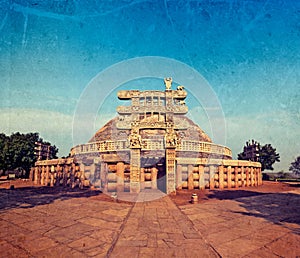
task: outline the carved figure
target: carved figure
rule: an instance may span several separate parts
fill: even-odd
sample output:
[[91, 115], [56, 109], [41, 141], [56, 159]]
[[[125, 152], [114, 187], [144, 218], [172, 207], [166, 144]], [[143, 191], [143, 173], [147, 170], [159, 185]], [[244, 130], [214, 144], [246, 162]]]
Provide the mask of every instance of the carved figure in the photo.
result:
[[184, 100], [180, 100], [179, 103], [181, 105], [185, 105], [186, 104]]
[[180, 85], [181, 86], [177, 86], [177, 90], [181, 90], [181, 92], [184, 88], [184, 86]]
[[141, 136], [135, 131], [134, 131], [130, 134], [129, 139], [130, 147], [134, 147], [137, 148], [141, 146]]
[[174, 147], [176, 146], [178, 142], [178, 138], [173, 128], [168, 128], [166, 133], [165, 136], [165, 143], [166, 147]]
[[167, 90], [170, 90], [171, 88], [172, 82], [172, 78], [170, 77], [166, 78], [164, 80], [165, 85]]
[[[131, 124], [132, 129], [133, 128], [137, 128], [139, 126], [139, 122], [137, 121], [132, 121]], [[133, 130], [137, 133], [136, 129]]]

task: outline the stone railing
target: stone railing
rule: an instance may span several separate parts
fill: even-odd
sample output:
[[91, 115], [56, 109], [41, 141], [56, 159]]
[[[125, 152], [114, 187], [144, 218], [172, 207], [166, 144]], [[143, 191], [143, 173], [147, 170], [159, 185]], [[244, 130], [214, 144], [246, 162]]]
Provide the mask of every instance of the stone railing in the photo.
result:
[[209, 160], [194, 159], [194, 161], [182, 159], [177, 162], [176, 175], [176, 183], [177, 189], [187, 189], [191, 190], [196, 189], [216, 189], [235, 188], [261, 185], [262, 183], [261, 164], [257, 162], [234, 160], [223, 160], [219, 161]]
[[128, 141], [126, 140], [120, 140], [112, 141], [106, 140], [108, 141], [101, 141], [95, 142], [79, 145], [76, 146], [71, 149], [71, 156], [79, 154], [86, 154], [98, 152], [102, 152], [119, 151], [124, 151], [128, 150]]
[[227, 156], [232, 156], [232, 152], [231, 151], [228, 147], [211, 143], [205, 142], [185, 140], [184, 140], [177, 146], [176, 151], [199, 152], [213, 154], [215, 154]]
[[129, 106], [118, 106], [117, 108], [117, 112], [120, 114], [131, 114], [135, 112], [143, 113], [144, 112], [149, 112], [151, 109], [151, 112], [164, 112], [162, 113], [169, 112], [173, 112], [176, 114], [186, 114], [188, 111], [188, 107], [185, 105], [172, 105], [168, 106], [156, 105], [151, 105]]
[[165, 148], [164, 141], [162, 140], [143, 139], [142, 142], [142, 150], [164, 150]]
[[[101, 153], [116, 151], [129, 151], [129, 144], [127, 140], [117, 140], [115, 141], [102, 141], [94, 142], [86, 144], [78, 145], [71, 149], [71, 156], [82, 154], [87, 154], [99, 152]], [[192, 152], [196, 152], [212, 154], [226, 156], [232, 158], [232, 153], [230, 149], [224, 146], [206, 142], [183, 140], [178, 145], [176, 148], [176, 151]], [[143, 139], [141, 145], [143, 150], [165, 150], [165, 145], [163, 140]]]
[[[105, 191], [130, 191], [130, 165], [126, 164], [122, 161], [116, 161], [107, 163], [103, 162], [98, 158], [92, 158], [84, 162], [71, 158], [66, 159], [44, 160], [36, 162], [30, 173], [30, 177], [36, 184], [46, 186], [62, 186], [77, 187], [91, 186], [99, 188]], [[246, 161], [242, 160], [219, 160], [196, 158], [178, 158], [176, 162], [176, 171], [175, 175], [176, 183], [176, 189], [218, 189], [235, 188], [262, 185], [261, 164], [257, 162]], [[141, 189], [146, 188], [157, 189], [157, 167], [141, 168], [140, 173], [140, 182]], [[161, 148], [160, 143], [147, 147], [151, 148]]]

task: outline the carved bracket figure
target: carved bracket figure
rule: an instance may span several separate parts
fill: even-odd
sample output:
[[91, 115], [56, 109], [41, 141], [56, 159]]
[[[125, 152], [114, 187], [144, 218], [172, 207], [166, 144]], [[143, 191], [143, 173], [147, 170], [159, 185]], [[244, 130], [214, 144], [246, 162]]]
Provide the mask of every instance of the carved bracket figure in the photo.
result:
[[165, 145], [167, 148], [170, 147], [176, 147], [178, 143], [179, 143], [178, 138], [173, 128], [168, 128], [166, 133], [165, 136]]
[[166, 78], [165, 77], [164, 81], [166, 88], [166, 90], [170, 90], [171, 88], [172, 82], [172, 78], [170, 77]]
[[129, 142], [130, 148], [141, 148], [141, 136], [135, 131], [133, 131], [129, 136]]

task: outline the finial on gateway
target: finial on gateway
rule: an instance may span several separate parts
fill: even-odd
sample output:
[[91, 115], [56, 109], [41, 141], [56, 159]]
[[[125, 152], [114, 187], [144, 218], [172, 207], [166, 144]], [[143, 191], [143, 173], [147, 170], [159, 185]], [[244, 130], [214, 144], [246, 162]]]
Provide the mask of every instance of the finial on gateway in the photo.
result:
[[168, 78], [164, 78], [164, 82], [166, 87], [166, 90], [170, 90], [171, 88], [172, 82], [172, 78], [170, 77], [166, 77]]

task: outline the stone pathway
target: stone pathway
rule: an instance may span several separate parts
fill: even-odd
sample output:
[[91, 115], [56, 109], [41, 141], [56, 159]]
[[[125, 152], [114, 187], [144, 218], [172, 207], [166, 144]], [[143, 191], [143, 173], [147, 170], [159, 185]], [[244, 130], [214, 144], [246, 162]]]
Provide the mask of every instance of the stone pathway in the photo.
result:
[[[49, 189], [24, 188], [11, 190], [0, 189], [0, 257], [133, 257], [300, 257], [300, 189], [282, 193], [257, 193], [248, 190], [242, 191], [244, 198], [220, 198], [217, 191], [212, 191], [208, 201], [201, 202], [197, 204], [188, 204], [176, 206], [169, 196], [164, 195], [158, 191], [145, 191], [135, 196], [121, 196], [125, 198], [133, 198], [138, 201], [134, 204], [113, 202], [111, 198], [93, 191], [66, 192]], [[221, 196], [230, 196], [230, 192]]]
[[[115, 245], [110, 253], [111, 257], [219, 257], [210, 246], [209, 246], [187, 218], [170, 199], [168, 196], [156, 198], [163, 195], [156, 191], [149, 191], [139, 194], [138, 201], [134, 206], [128, 218], [124, 224], [121, 232]], [[144, 200], [154, 200], [155, 201], [148, 202]]]
[[[35, 196], [31, 196], [31, 199], [39, 199], [40, 203], [35, 201], [33, 208], [29, 199], [22, 191], [18, 192], [16, 190], [8, 192], [0, 192], [2, 199], [14, 204], [14, 208], [16, 205], [14, 197], [19, 197], [19, 206], [15, 208], [5, 209], [0, 212], [0, 257], [105, 257], [113, 242], [118, 236], [122, 224], [132, 206], [131, 204], [118, 203], [103, 201], [91, 196], [85, 197], [75, 196], [61, 196], [57, 193], [48, 192], [44, 194], [39, 194]], [[50, 203], [43, 203], [47, 198]], [[81, 192], [81, 196], [86, 195]]]
[[213, 200], [195, 205], [184, 205], [179, 207], [193, 223], [197, 230], [202, 233], [205, 239], [211, 244], [221, 257], [300, 257], [300, 190], [283, 193], [279, 193], [265, 194], [231, 200]]

